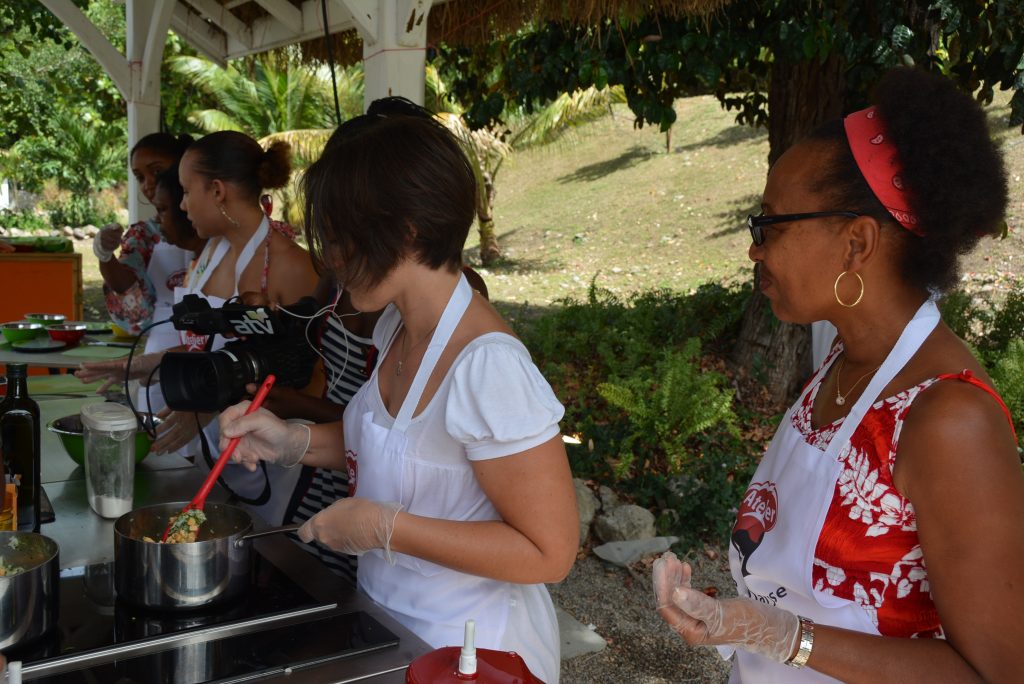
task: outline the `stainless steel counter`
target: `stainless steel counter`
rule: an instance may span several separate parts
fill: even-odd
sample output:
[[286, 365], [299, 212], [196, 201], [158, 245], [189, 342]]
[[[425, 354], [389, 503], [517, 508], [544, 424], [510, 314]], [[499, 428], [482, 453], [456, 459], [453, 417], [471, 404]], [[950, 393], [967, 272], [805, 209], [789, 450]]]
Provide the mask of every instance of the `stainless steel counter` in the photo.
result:
[[[429, 646], [390, 617], [384, 609], [328, 570], [323, 564], [285, 536], [271, 536], [255, 540], [255, 549], [318, 600], [336, 602], [344, 611], [364, 611], [400, 638], [399, 646], [345, 660], [338, 660], [319, 666], [260, 681], [286, 681], [296, 684], [318, 684], [363, 681], [400, 684], [410, 660], [429, 650]], [[105, 562], [113, 559], [113, 520], [102, 519], [88, 507], [82, 470], [74, 464], [57, 441], [44, 440], [43, 451], [44, 488], [55, 510], [55, 522], [42, 526], [42, 532], [60, 544], [60, 566], [66, 568]], [[136, 473], [134, 505], [138, 507], [155, 503], [190, 500], [202, 483], [202, 473], [188, 461], [179, 457], [151, 457], [141, 463]], [[73, 406], [62, 400], [39, 402], [44, 415], [62, 411], [74, 414]], [[210, 501], [225, 501], [224, 493], [215, 488]], [[255, 516], [258, 528], [263, 523]]]

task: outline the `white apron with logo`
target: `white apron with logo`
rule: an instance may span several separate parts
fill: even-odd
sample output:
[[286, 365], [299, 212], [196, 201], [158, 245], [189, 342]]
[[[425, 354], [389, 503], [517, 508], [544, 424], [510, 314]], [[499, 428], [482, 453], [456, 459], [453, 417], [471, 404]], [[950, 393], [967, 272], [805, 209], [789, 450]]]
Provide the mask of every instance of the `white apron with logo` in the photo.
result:
[[[842, 423], [824, 452], [806, 443], [802, 434], [793, 426], [792, 415], [829, 368], [820, 368], [801, 396], [786, 413], [755, 474], [740, 509], [730, 551], [730, 565], [739, 595], [780, 607], [824, 625], [840, 627], [875, 635], [880, 633], [866, 610], [851, 600], [814, 590], [812, 574], [815, 548], [842, 469], [841, 452], [871, 406], [882, 391], [914, 355], [939, 322], [939, 311], [931, 300], [921, 306], [878, 371]], [[808, 684], [837, 681], [811, 669], [796, 669], [737, 648], [730, 683]], [[733, 650], [722, 646], [719, 650], [727, 657]]]
[[[205, 298], [212, 308], [220, 308], [226, 303], [227, 299], [202, 293], [203, 288], [231, 246], [226, 238], [208, 242], [185, 286], [174, 289], [174, 303], [180, 303], [186, 294], [197, 294]], [[245, 506], [249, 511], [254, 512], [271, 525], [280, 524], [301, 470], [297, 468], [287, 469], [268, 463], [267, 472], [272, 490], [270, 501], [260, 506]], [[266, 481], [262, 469], [251, 472], [233, 463], [229, 463], [221, 475], [236, 494], [249, 498], [255, 498], [262, 492]], [[258, 228], [250, 238], [236, 260], [233, 297], [238, 295], [238, 284], [244, 270], [253, 259], [259, 246], [266, 240], [269, 230], [269, 220], [265, 215]], [[173, 330], [178, 339], [175, 344], [185, 344], [190, 351], [202, 351], [206, 341], [206, 335], [196, 335], [188, 331]], [[219, 423], [216, 418], [202, 429], [208, 442], [211, 458], [215, 460], [219, 454]], [[197, 436], [180, 452], [196, 456], [196, 464], [203, 472], [208, 472], [208, 466], [202, 456], [200, 440]], [[223, 336], [217, 336], [210, 351], [222, 348], [225, 342]]]
[[[169, 319], [172, 314], [172, 306], [175, 300], [175, 288], [170, 287], [171, 281], [182, 278], [187, 272], [193, 253], [162, 241], [155, 244], [147, 269], [147, 276], [152, 283], [155, 291], [155, 302], [152, 320], [154, 323]], [[170, 322], [153, 327], [148, 333], [144, 353], [158, 352], [179, 345], [179, 331], [175, 330]], [[154, 384], [149, 390], [149, 397], [153, 405], [147, 409], [146, 388], [140, 388], [137, 404], [141, 409], [156, 413], [166, 406], [158, 384]]]
[[[534, 674], [548, 682], [558, 681], [558, 637], [553, 614], [550, 618], [551, 629], [521, 630], [510, 639], [505, 639], [511, 606], [527, 606], [539, 617], [551, 601], [533, 585], [519, 585], [471, 575], [402, 553], [393, 553], [395, 564], [389, 564], [381, 550], [371, 550], [360, 557], [357, 584], [374, 600], [386, 608], [401, 623], [435, 648], [462, 644], [464, 621], [472, 617], [476, 622], [476, 646], [503, 651], [510, 643], [525, 656]], [[425, 385], [472, 298], [472, 290], [463, 275], [446, 306], [407, 395], [390, 428], [374, 422], [374, 408], [383, 406], [379, 398], [378, 379], [379, 361], [371, 377], [352, 399], [344, 414], [345, 441], [350, 463], [356, 461], [355, 496], [383, 502], [400, 502], [409, 513], [427, 517], [466, 520], [497, 520], [501, 517], [485, 498], [479, 505], [468, 505], [466, 492], [475, 492], [480, 489], [468, 459], [461, 468], [441, 467], [417, 451], [418, 443], [409, 439], [406, 434], [422, 396]], [[382, 361], [390, 347], [390, 342], [380, 355]]]

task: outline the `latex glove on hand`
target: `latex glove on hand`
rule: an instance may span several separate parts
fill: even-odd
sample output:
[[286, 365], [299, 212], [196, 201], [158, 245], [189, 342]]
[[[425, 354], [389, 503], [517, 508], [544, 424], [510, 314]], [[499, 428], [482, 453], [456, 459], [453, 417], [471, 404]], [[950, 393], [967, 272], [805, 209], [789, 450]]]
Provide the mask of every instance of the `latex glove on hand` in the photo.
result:
[[390, 541], [398, 513], [403, 509], [401, 504], [391, 502], [383, 503], [359, 497], [349, 497], [340, 499], [308, 520], [298, 531], [299, 538], [306, 543], [314, 540], [338, 552], [354, 555], [360, 555], [372, 549], [383, 549], [388, 562], [394, 563], [390, 548]]
[[[97, 394], [102, 394], [112, 385], [124, 382], [127, 359], [120, 359], [110, 361], [82, 363], [73, 375], [85, 383], [90, 383], [99, 380], [103, 380], [103, 384], [97, 389]], [[151, 353], [132, 358], [131, 370], [128, 376], [128, 380], [138, 380], [144, 385], [148, 384], [150, 376], [160, 363], [162, 359], [163, 353]], [[153, 384], [159, 382], [159, 373], [153, 377]]]
[[124, 231], [120, 225], [115, 223], [111, 223], [106, 225], [98, 231], [93, 240], [93, 251], [96, 257], [102, 262], [110, 261], [113, 257], [113, 253], [119, 246]]
[[721, 600], [710, 597], [691, 586], [692, 569], [689, 564], [683, 563], [671, 552], [667, 552], [654, 562], [653, 577], [658, 613], [689, 645], [728, 645], [761, 655], [783, 664], [796, 653], [799, 640], [800, 630], [798, 617], [789, 611], [745, 598], [725, 599]]
[[[168, 453], [175, 451], [187, 445], [198, 435], [200, 424], [204, 426], [210, 423], [216, 414], [210, 413], [199, 413], [175, 411], [166, 406], [156, 415], [163, 420], [157, 428], [157, 438], [151, 446], [151, 452], [155, 454]], [[197, 414], [199, 423], [197, 424]]]
[[224, 450], [235, 436], [241, 438], [231, 457], [232, 461], [243, 464], [248, 470], [255, 471], [260, 461], [291, 467], [298, 464], [308, 449], [311, 434], [309, 427], [303, 424], [285, 422], [263, 407], [248, 415], [244, 415], [251, 402], [243, 401], [224, 410], [220, 416], [220, 449]]

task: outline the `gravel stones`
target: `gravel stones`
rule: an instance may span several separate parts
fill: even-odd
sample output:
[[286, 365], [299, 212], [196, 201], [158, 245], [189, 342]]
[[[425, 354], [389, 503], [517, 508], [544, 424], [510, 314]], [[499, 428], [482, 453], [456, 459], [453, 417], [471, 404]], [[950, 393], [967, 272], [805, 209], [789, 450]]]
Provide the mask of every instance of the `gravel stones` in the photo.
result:
[[[673, 684], [685, 682], [723, 684], [728, 681], [729, 663], [721, 659], [716, 650], [708, 647], [689, 647], [664, 622], [656, 612], [651, 576], [652, 555], [626, 569], [610, 566], [589, 554], [577, 561], [567, 578], [560, 583], [548, 585], [554, 602], [584, 625], [594, 625], [595, 631], [609, 643], [602, 651], [562, 661], [561, 684]], [[694, 568], [693, 584], [700, 587], [716, 586], [720, 597], [736, 595], [723, 552], [713, 562], [703, 553], [692, 553], [686, 558]]]

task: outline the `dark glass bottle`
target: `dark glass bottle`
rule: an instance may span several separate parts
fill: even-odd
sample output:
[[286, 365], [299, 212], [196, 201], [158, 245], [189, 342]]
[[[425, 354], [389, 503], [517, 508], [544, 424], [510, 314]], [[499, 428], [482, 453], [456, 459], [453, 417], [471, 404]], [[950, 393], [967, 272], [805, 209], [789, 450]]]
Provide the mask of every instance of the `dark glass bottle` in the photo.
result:
[[29, 397], [27, 386], [27, 366], [23, 364], [8, 364], [6, 372], [8, 381], [6, 396], [0, 404], [0, 447], [7, 479], [17, 484], [17, 507], [18, 529], [39, 532], [41, 519], [40, 506], [41, 499], [40, 494], [41, 479], [40, 466], [40, 414], [38, 404]]

